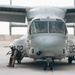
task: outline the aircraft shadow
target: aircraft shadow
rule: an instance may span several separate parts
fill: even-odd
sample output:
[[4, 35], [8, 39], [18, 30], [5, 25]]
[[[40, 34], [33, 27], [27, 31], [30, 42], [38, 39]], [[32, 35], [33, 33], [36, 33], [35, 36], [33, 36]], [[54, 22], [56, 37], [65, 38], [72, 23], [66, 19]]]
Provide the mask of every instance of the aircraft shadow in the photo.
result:
[[[44, 66], [44, 62], [42, 61], [36, 61], [32, 60], [34, 61], [25, 61], [27, 62], [23, 61], [21, 64], [17, 64], [16, 62], [16, 65], [20, 68], [27, 68], [35, 70], [43, 70]], [[72, 64], [68, 64], [68, 62], [66, 61], [61, 60], [63, 61], [55, 61], [54, 64], [54, 69], [52, 70], [56, 70], [54, 71], [59, 70], [59, 71], [62, 70], [60, 71], [65, 70], [74, 70], [75, 68], [75, 63], [73, 62]]]

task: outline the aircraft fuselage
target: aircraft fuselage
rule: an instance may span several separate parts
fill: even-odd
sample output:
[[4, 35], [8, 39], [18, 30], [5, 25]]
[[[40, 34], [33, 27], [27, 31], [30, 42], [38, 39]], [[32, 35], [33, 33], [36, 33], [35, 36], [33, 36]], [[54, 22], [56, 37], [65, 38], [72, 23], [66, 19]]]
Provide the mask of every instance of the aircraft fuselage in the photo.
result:
[[30, 23], [29, 30], [29, 39], [30, 43], [29, 41], [30, 47], [28, 55], [32, 58], [36, 59], [41, 58], [41, 59], [44, 58], [48, 58], [46, 57], [52, 58], [56, 58], [60, 59], [66, 56], [67, 54], [67, 48], [66, 50], [67, 46], [67, 31], [65, 22], [61, 19], [57, 18], [37, 18], [39, 19], [35, 19]]

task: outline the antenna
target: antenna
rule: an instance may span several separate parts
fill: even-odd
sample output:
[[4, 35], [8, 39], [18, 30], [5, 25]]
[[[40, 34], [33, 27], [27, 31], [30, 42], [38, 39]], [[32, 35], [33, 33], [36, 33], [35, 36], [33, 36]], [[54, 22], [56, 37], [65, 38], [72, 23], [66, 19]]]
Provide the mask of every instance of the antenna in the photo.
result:
[[[11, 36], [11, 21], [9, 24], [9, 33]], [[10, 5], [12, 5], [12, 0], [10, 0]]]
[[[74, 25], [73, 29], [74, 27], [74, 37], [75, 35], [75, 22]], [[74, 1], [74, 7], [75, 5], [75, 0]]]
[[10, 5], [12, 5], [12, 0], [10, 0]]

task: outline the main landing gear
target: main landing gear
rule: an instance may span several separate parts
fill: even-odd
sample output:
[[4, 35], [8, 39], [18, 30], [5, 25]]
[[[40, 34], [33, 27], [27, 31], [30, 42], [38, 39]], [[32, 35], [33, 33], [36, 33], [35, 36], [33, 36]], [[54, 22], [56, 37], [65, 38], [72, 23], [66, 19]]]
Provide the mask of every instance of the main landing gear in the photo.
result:
[[20, 64], [22, 59], [22, 53], [18, 51], [17, 55], [16, 56], [17, 63]]
[[72, 64], [72, 62], [74, 59], [74, 57], [68, 57], [68, 63], [71, 64]]

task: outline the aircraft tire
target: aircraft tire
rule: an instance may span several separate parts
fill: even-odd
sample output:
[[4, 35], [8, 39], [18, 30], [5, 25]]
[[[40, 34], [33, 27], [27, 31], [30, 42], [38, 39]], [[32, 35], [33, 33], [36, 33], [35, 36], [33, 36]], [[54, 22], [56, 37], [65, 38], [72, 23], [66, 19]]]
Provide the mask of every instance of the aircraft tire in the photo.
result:
[[71, 64], [72, 64], [73, 57], [68, 57], [68, 63]]
[[49, 64], [50, 70], [53, 70], [53, 62], [52, 62], [50, 63]]
[[17, 63], [20, 64], [21, 64], [21, 60], [17, 60]]
[[45, 61], [44, 66], [44, 70], [47, 70], [47, 63]]
[[44, 70], [47, 70], [46, 66], [45, 68], [44, 66]]

